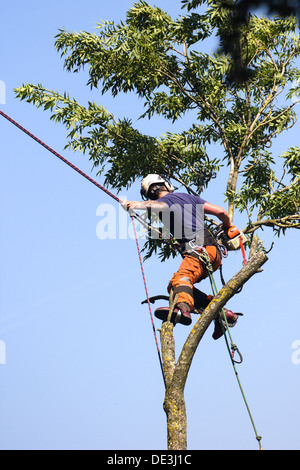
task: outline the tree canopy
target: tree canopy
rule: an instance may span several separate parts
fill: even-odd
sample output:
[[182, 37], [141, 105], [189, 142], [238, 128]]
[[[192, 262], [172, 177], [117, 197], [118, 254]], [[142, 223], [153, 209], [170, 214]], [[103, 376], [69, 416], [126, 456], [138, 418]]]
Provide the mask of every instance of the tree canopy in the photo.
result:
[[[289, 228], [300, 228], [300, 148], [295, 145], [287, 149], [280, 155], [274, 155], [271, 150], [273, 140], [297, 122], [295, 107], [299, 102], [300, 84], [299, 56], [300, 52], [299, 21], [296, 16], [258, 16], [247, 12], [247, 21], [239, 24], [234, 58], [222, 49], [222, 39], [232, 32], [232, 7], [238, 2], [231, 0], [225, 3], [221, 0], [182, 1], [182, 15], [174, 19], [166, 12], [142, 0], [138, 0], [128, 11], [125, 19], [118, 24], [108, 21], [98, 23], [95, 33], [60, 30], [56, 37], [55, 47], [64, 60], [64, 66], [67, 71], [76, 73], [88, 68], [88, 87], [117, 96], [121, 93], [132, 93], [141, 100], [141, 119], [150, 119], [161, 116], [170, 121], [184, 120], [187, 113], [193, 113], [193, 124], [181, 132], [153, 136], [140, 132], [138, 125], [126, 117], [116, 117], [99, 103], [90, 101], [86, 107], [70, 97], [68, 93], [51, 90], [40, 84], [24, 84], [16, 90], [16, 96], [51, 112], [51, 119], [64, 125], [68, 131], [67, 148], [88, 154], [93, 165], [105, 178], [105, 184], [121, 191], [148, 173], [159, 173], [175, 180], [189, 191], [199, 193], [216, 177], [222, 166], [228, 168], [227, 183], [224, 191], [232, 219], [236, 209], [247, 214], [245, 231], [253, 248], [257, 246], [257, 230], [268, 225], [279, 235]], [[240, 65], [248, 72], [243, 79], [232, 79], [230, 74], [233, 60], [238, 60]], [[212, 38], [219, 39], [220, 49], [212, 54], [203, 52], [202, 43]], [[157, 249], [157, 242], [147, 245], [148, 255]], [[165, 246], [161, 248], [164, 258], [170, 255]]]

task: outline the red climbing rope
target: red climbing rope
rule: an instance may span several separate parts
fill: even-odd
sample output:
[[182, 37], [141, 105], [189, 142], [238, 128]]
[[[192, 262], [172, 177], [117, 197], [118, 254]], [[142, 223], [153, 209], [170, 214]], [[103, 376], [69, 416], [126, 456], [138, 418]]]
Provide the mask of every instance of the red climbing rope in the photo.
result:
[[[46, 144], [31, 133], [25, 128], [11, 118], [2, 111], [0, 109], [0, 114], [6, 119], [13, 124], [18, 128], [49, 151], [66, 164], [85, 178], [119, 203], [121, 202], [119, 198], [99, 183], [94, 180], [89, 176], [58, 153], [53, 149]], [[160, 233], [157, 229], [146, 222], [140, 215], [131, 210], [130, 215], [136, 218], [142, 225], [148, 229], [150, 227], [153, 231], [157, 232], [160, 237], [162, 237]]]
[[39, 139], [22, 126], [0, 110], [0, 114], [10, 122], [29, 136], [61, 160], [70, 167], [88, 180], [111, 197], [118, 202], [120, 202], [119, 198], [113, 194], [78, 168], [59, 154], [54, 150]]
[[151, 319], [154, 336], [160, 364], [161, 369], [165, 387], [166, 387], [166, 383], [164, 371], [159, 347], [155, 328], [153, 316], [147, 286], [144, 270], [143, 265], [140, 248], [139, 247], [138, 238], [135, 223], [133, 217], [132, 220], [134, 231], [135, 237], [138, 253], [144, 284], [147, 300], [148, 305]]
[[[0, 114], [6, 119], [46, 149], [53, 154], [70, 167], [93, 184], [103, 191], [109, 196], [119, 203], [121, 202], [119, 198], [112, 193], [103, 186], [94, 180], [89, 176], [58, 153], [30, 132], [25, 128], [15, 121], [2, 111], [0, 109]], [[137, 233], [134, 221], [135, 217], [145, 225], [145, 221], [139, 215], [132, 211], [131, 210], [130, 216], [132, 220], [135, 236], [141, 268], [146, 293], [154, 335], [156, 346], [158, 353], [160, 365], [165, 386], [166, 384], [162, 361], [156, 334], [152, 312], [149, 297], [143, 265], [142, 260], [141, 254], [139, 246]]]

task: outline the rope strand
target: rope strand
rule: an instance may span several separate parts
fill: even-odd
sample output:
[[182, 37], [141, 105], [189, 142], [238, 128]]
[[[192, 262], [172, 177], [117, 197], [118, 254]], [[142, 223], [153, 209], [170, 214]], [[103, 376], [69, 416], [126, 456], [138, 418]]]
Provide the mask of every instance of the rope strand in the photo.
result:
[[166, 381], [160, 351], [158, 342], [156, 332], [153, 316], [151, 307], [150, 302], [145, 275], [141, 254], [141, 252], [139, 246], [137, 233], [135, 223], [133, 217], [132, 220], [134, 231], [135, 237], [138, 253], [144, 284], [150, 315], [156, 346], [158, 354], [159, 361], [162, 373], [162, 375], [165, 387], [166, 389]]

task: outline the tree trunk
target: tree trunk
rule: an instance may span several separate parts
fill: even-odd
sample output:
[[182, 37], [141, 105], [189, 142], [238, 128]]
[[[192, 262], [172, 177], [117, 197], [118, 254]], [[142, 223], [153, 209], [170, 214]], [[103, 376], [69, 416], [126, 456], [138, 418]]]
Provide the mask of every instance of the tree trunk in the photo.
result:
[[193, 327], [182, 349], [181, 353], [177, 362], [175, 358], [175, 344], [173, 332], [174, 325], [168, 321], [164, 322], [160, 331], [162, 356], [166, 382], [166, 391], [164, 403], [164, 408], [167, 418], [168, 450], [187, 450], [187, 427], [186, 410], [184, 396], [184, 390], [187, 377], [192, 361], [193, 357], [202, 338], [210, 324], [216, 317], [222, 308], [228, 301], [239, 289], [246, 282], [251, 278], [268, 259], [265, 253], [259, 252], [254, 255], [248, 261], [242, 268], [219, 292], [204, 311]]
[[185, 401], [183, 391], [180, 380], [178, 383], [171, 386], [176, 364], [175, 353], [175, 342], [173, 332], [174, 325], [168, 321], [163, 323], [161, 331], [161, 337], [163, 364], [165, 373], [166, 389], [166, 393], [164, 403], [164, 407], [167, 417], [168, 443], [168, 450], [179, 450], [186, 449], [187, 445], [187, 438], [186, 434], [187, 430]]

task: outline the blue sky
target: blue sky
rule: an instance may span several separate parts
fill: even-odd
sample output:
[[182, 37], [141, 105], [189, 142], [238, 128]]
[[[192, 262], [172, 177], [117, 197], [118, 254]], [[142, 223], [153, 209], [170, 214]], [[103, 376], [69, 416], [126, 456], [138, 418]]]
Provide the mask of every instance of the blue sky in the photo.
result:
[[[166, 422], [163, 407], [164, 390], [147, 306], [141, 305], [145, 293], [134, 240], [100, 240], [95, 232], [98, 224], [97, 208], [102, 204], [112, 204], [119, 210], [115, 202], [1, 117], [0, 200], [1, 207], [0, 330], [1, 359], [0, 418], [0, 449], [138, 449], [166, 449]], [[231, 334], [245, 358], [238, 370], [264, 449], [299, 449], [300, 336], [297, 297], [299, 286], [299, 232], [293, 231], [275, 243], [263, 272], [251, 279], [240, 294], [231, 301], [229, 307], [245, 314]], [[7, 88], [1, 109], [94, 178], [88, 157], [63, 150], [66, 140], [66, 130], [49, 120], [49, 114], [15, 99], [13, 89], [24, 83], [41, 83], [48, 88], [68, 92], [84, 105], [90, 99], [100, 102], [119, 117], [129, 116], [135, 121], [141, 112], [141, 104], [128, 95], [114, 99], [86, 87], [87, 74], [67, 74], [54, 47], [54, 37], [60, 29], [93, 31], [100, 19], [120, 21], [133, 2], [125, 0], [72, 2], [55, 0], [46, 6], [37, 1], [30, 1], [25, 6], [16, 8], [13, 2], [3, 1], [1, 11], [1, 67], [0, 78]], [[188, 449], [258, 449], [255, 437], [231, 367], [224, 340], [213, 341], [211, 326], [200, 345], [190, 371], [185, 394], [188, 419]], [[177, 268], [179, 259], [163, 263], [153, 258], [144, 264], [150, 296], [165, 292], [167, 282]], [[175, 128], [157, 118], [153, 121], [135, 122], [141, 130], [155, 136]], [[272, 147], [275, 156], [298, 142], [299, 123]], [[224, 181], [218, 179], [201, 197], [223, 206]], [[224, 275], [227, 280], [242, 267], [241, 253], [233, 253], [224, 263]], [[157, 0], [156, 4], [174, 16], [180, 13], [180, 1]], [[178, 325], [174, 330], [177, 352], [181, 348], [189, 329]], [[139, 181], [127, 192], [130, 199], [139, 198]], [[266, 248], [272, 245], [272, 233], [265, 229]], [[247, 221], [243, 213], [234, 221], [242, 228]], [[205, 281], [201, 287], [209, 293], [210, 285]], [[182, 121], [175, 129], [185, 128], [188, 122]]]

